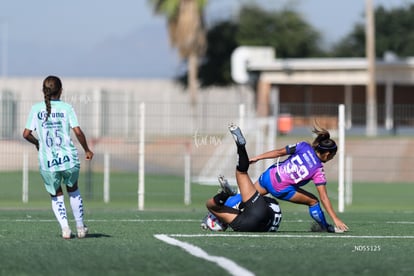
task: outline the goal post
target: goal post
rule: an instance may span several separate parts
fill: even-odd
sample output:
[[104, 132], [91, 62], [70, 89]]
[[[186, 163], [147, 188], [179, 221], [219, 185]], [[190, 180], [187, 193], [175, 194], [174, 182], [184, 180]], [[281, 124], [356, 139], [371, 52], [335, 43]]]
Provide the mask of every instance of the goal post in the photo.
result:
[[110, 199], [110, 155], [109, 153], [105, 153], [104, 156], [104, 172], [103, 191], [103, 198], [105, 203], [109, 203]]
[[29, 199], [29, 156], [27, 152], [24, 152], [23, 155], [23, 168], [22, 173], [23, 171], [22, 178], [22, 202], [24, 203], [28, 203]]
[[145, 103], [141, 103], [139, 107], [139, 141], [138, 154], [139, 158], [138, 171], [138, 210], [144, 210], [144, 203], [145, 181]]
[[345, 200], [345, 172], [345, 107], [342, 103], [338, 108], [338, 212], [344, 212]]

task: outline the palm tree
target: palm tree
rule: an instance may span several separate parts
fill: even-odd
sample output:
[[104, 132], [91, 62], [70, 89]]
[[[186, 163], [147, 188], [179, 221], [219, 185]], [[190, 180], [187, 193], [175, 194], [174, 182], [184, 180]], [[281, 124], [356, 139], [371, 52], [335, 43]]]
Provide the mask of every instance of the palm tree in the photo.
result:
[[198, 58], [204, 54], [206, 47], [206, 38], [203, 17], [203, 10], [208, 0], [149, 0], [154, 7], [154, 11], [159, 14], [163, 14], [167, 17], [170, 42], [173, 47], [177, 48], [181, 58], [187, 60], [188, 68], [188, 88], [190, 93], [191, 103], [193, 107], [197, 104], [198, 84]]

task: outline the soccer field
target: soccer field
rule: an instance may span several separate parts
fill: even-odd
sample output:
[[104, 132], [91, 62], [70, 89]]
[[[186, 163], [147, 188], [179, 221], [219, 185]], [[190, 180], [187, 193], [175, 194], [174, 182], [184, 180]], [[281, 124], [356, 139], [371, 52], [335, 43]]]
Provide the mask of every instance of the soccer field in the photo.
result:
[[[128, 198], [130, 191], [120, 188], [119, 194], [109, 204], [104, 204], [97, 196], [85, 201], [86, 214], [85, 218], [91, 233], [84, 239], [63, 240], [60, 236], [60, 230], [51, 210], [47, 194], [38, 186], [39, 194], [35, 201], [24, 204], [3, 198], [0, 205], [0, 275], [214, 275], [381, 275], [414, 275], [414, 265], [411, 258], [414, 254], [414, 211], [412, 197], [414, 188], [412, 184], [383, 184], [365, 183], [355, 184], [353, 204], [340, 217], [350, 226], [350, 231], [344, 234], [314, 233], [309, 231], [311, 220], [305, 207], [282, 201], [283, 218], [279, 233], [239, 233], [228, 231], [219, 233], [200, 230], [200, 220], [206, 212], [203, 205], [204, 201], [216, 191], [217, 187], [192, 184], [192, 204], [184, 207], [181, 186], [181, 179], [153, 177], [148, 180], [154, 185], [148, 185], [147, 211], [137, 211], [136, 192]], [[332, 184], [329, 190], [335, 204], [336, 187]], [[168, 186], [158, 190], [155, 183], [163, 183]], [[15, 192], [4, 190], [11, 195]], [[170, 198], [170, 202], [165, 202], [165, 198]], [[72, 230], [75, 223], [71, 220]], [[165, 196], [159, 192], [164, 190]], [[70, 218], [70, 208], [67, 203]]]
[[206, 232], [199, 229], [200, 219], [204, 212], [187, 210], [179, 212], [119, 210], [94, 210], [87, 214], [87, 222], [91, 230], [86, 239], [62, 240], [56, 221], [49, 210], [2, 210], [0, 240], [1, 275], [200, 275], [334, 275], [414, 275], [414, 266], [412, 259], [414, 252], [414, 221], [412, 212], [349, 212], [342, 215], [352, 230], [346, 234], [309, 233], [310, 220], [304, 214], [297, 212], [287, 215], [278, 233], [239, 233], [228, 231], [220, 233]]

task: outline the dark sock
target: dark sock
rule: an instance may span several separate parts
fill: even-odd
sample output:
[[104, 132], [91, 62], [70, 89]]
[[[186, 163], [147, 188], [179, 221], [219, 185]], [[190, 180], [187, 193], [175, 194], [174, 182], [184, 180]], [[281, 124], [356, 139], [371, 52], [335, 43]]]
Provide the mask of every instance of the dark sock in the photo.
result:
[[241, 172], [247, 172], [249, 167], [249, 160], [247, 152], [244, 145], [239, 145], [237, 148], [238, 159], [237, 170]]
[[214, 201], [217, 205], [224, 205], [224, 204], [229, 197], [230, 196], [226, 193], [222, 191], [222, 192], [219, 193], [213, 197]]

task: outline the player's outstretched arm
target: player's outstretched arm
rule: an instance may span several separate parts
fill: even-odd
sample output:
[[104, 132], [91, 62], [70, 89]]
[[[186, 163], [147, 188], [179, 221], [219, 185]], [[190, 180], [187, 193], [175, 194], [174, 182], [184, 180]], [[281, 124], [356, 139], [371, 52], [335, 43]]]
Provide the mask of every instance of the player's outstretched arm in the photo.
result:
[[287, 155], [287, 153], [286, 148], [279, 148], [281, 149], [277, 149], [266, 152], [252, 158], [250, 158], [249, 162], [252, 163], [254, 163], [260, 160], [265, 159], [272, 159]]
[[336, 227], [343, 231], [347, 231], [348, 230], [348, 226], [343, 222], [338, 217], [335, 212], [327, 193], [326, 186], [324, 185], [318, 185], [317, 188], [320, 198], [321, 201], [325, 209], [329, 215], [332, 219]]

